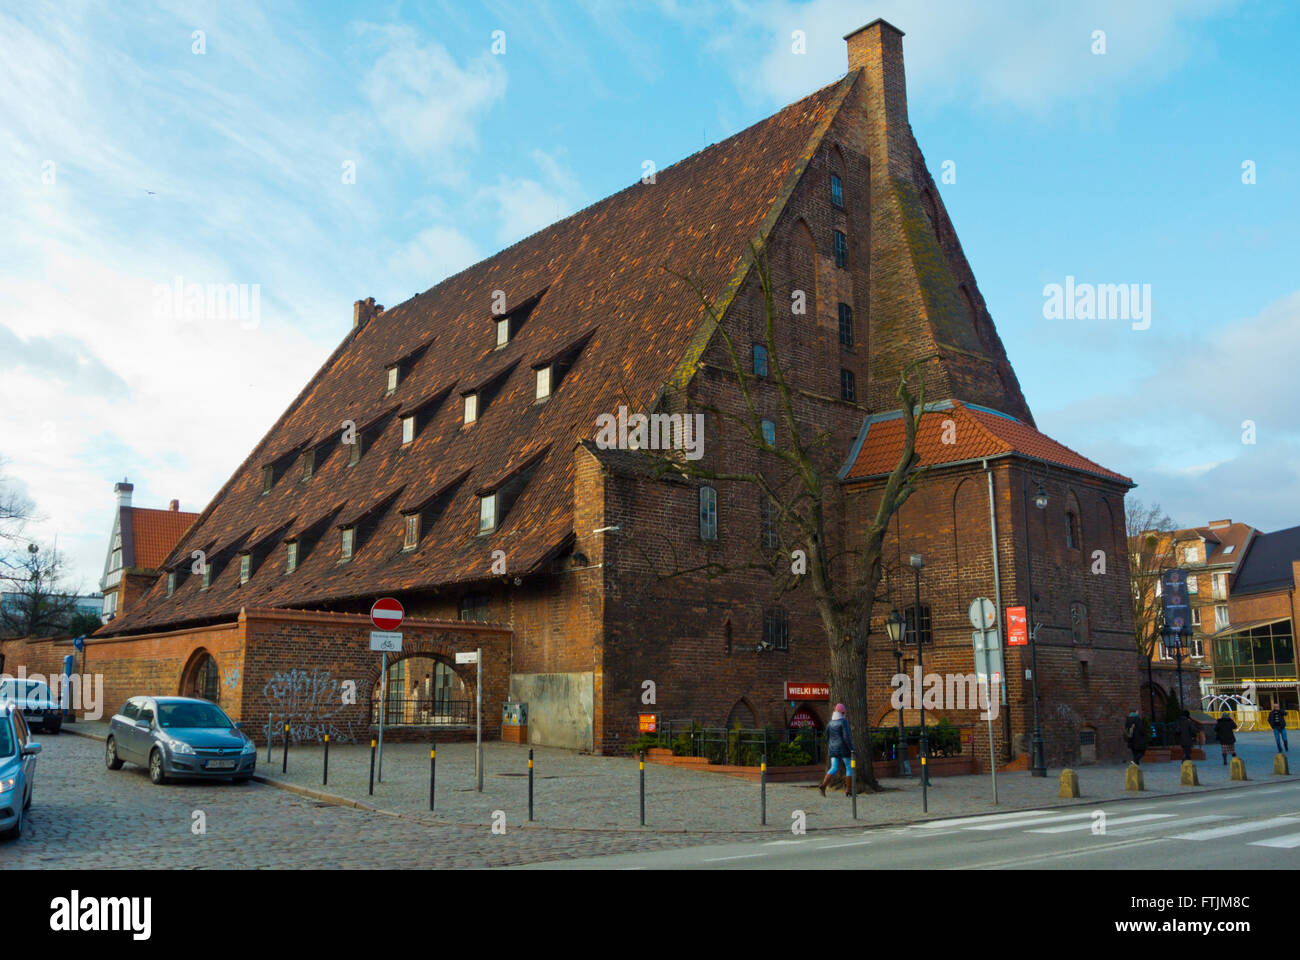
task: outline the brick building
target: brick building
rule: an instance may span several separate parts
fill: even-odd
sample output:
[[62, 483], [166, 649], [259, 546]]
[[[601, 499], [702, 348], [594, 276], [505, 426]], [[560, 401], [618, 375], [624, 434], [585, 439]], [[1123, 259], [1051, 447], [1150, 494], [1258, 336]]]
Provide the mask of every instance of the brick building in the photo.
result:
[[[848, 36], [848, 74], [771, 117], [553, 225], [392, 309], [358, 300], [347, 336], [163, 561], [144, 596], [87, 643], [87, 662], [109, 675], [114, 696], [175, 690], [213, 696], [258, 729], [292, 716], [296, 730], [363, 736], [377, 700], [377, 655], [367, 653], [365, 612], [378, 595], [398, 596], [409, 613], [407, 647], [392, 665], [390, 705], [412, 736], [464, 728], [455, 710], [472, 681], [450, 654], [483, 646], [487, 730], [498, 732], [503, 699], [528, 701], [530, 741], [614, 753], [636, 736], [638, 712], [705, 722], [785, 725], [799, 709], [826, 720], [826, 702], [786, 700], [784, 681], [825, 682], [826, 637], [807, 590], [784, 591], [751, 562], [772, 520], [747, 484], [702, 482], [648, 468], [644, 455], [598, 441], [598, 423], [621, 412], [690, 418], [707, 409], [700, 462], [729, 472], [764, 468], [770, 457], [727, 421], [744, 406], [728, 343], [745, 355], [756, 409], [776, 420], [780, 407], [767, 370], [778, 359], [793, 389], [792, 414], [841, 485], [828, 500], [828, 528], [840, 547], [854, 535], [858, 504], [873, 493], [861, 438], [880, 438], [903, 369], [916, 362], [931, 400], [980, 438], [979, 464], [948, 461], [900, 519], [897, 547], [931, 554], [926, 583], [938, 655], [963, 671], [961, 619], [972, 590], [1023, 600], [1024, 537], [1031, 538], [1049, 759], [1112, 755], [1106, 724], [1136, 693], [1131, 646], [1124, 671], [1111, 639], [1132, 634], [1124, 596], [1123, 495], [1130, 483], [1040, 435], [908, 123], [901, 32], [879, 19]], [[782, 313], [772, 357], [762, 348], [765, 312], [752, 249], [762, 249]], [[1007, 681], [1011, 705], [998, 750], [1020, 750], [1029, 713], [1020, 673]], [[1018, 494], [1025, 475], [1041, 480], [1057, 508], [1026, 523]], [[992, 560], [983, 462], [994, 475], [1001, 578], [984, 569]], [[1107, 576], [1088, 574], [1092, 549], [1107, 551]], [[1067, 511], [1073, 510], [1073, 547], [1062, 543]]]
[[110, 543], [100, 584], [103, 597], [101, 616], [106, 623], [124, 612], [158, 580], [163, 562], [200, 514], [179, 511], [179, 501], [173, 499], [167, 511], [132, 506], [133, 485], [125, 480], [113, 486], [117, 500]]

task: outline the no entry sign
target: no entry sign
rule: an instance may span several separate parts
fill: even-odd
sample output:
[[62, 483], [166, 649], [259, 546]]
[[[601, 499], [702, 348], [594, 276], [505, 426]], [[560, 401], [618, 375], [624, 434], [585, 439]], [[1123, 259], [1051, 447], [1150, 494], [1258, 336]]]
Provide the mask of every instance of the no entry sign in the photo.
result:
[[370, 614], [370, 618], [376, 629], [382, 631], [392, 631], [397, 629], [402, 623], [404, 616], [404, 609], [400, 602], [392, 598], [382, 598], [373, 604]]

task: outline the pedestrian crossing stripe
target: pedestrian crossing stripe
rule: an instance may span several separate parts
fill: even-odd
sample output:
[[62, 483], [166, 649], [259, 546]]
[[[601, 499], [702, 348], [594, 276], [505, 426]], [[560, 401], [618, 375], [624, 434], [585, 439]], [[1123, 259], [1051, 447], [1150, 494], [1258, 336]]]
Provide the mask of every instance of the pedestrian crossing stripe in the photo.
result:
[[[1121, 825], [1156, 820], [1162, 820], [1175, 817], [1175, 814], [1145, 814], [1134, 816], [1110, 818], [1103, 821], [1107, 830]], [[1083, 822], [1039, 829], [1031, 829], [1025, 832], [1043, 834], [1053, 834], [1074, 831], [1090, 830], [1093, 826], [1093, 822]]]
[[1192, 832], [1173, 835], [1171, 839], [1198, 841], [1210, 840], [1300, 823], [1300, 818], [1294, 817], [1279, 817], [1256, 821], [1250, 821]]
[[1300, 847], [1300, 834], [1292, 834], [1290, 835], [1262, 840], [1252, 842], [1250, 845], [1257, 846], [1286, 849], [1290, 849]]

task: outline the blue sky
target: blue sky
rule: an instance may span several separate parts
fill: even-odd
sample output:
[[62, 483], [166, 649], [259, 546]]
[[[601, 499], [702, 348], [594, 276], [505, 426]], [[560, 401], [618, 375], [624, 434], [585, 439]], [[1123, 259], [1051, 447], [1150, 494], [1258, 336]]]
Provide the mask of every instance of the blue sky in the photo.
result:
[[[844, 33], [881, 15], [904, 30], [911, 122], [934, 175], [952, 160], [957, 179], [940, 190], [1041, 429], [1140, 484], [1133, 497], [1158, 500], [1184, 524], [1231, 517], [1269, 530], [1300, 523], [1300, 433], [1294, 417], [1300, 406], [1300, 85], [1293, 51], [1300, 36], [1300, 4], [1203, 0], [1085, 3], [670, 0], [571, 3], [299, 4], [49, 4], [0, 8], [0, 237], [0, 458], [44, 516], [31, 532], [60, 542], [86, 587], [98, 578], [111, 525], [112, 483], [128, 474], [140, 505], [201, 509], [348, 330], [353, 301], [370, 295], [390, 306], [527, 234], [639, 179], [645, 159], [662, 167], [751, 124], [845, 72]], [[1043, 287], [1069, 276], [1081, 282], [1151, 284], [1154, 317], [1147, 331], [1120, 320], [1045, 320]], [[159, 305], [162, 286], [184, 283], [257, 285], [257, 317], [197, 318]], [[806, 34], [807, 54], [791, 53], [793, 30]], [[1241, 442], [1245, 420], [1255, 422], [1256, 443]], [[1095, 30], [1105, 31], [1106, 53], [1092, 53]], [[1256, 183], [1242, 183], [1244, 161], [1255, 163]], [[504, 31], [505, 53], [492, 53], [494, 31]]]

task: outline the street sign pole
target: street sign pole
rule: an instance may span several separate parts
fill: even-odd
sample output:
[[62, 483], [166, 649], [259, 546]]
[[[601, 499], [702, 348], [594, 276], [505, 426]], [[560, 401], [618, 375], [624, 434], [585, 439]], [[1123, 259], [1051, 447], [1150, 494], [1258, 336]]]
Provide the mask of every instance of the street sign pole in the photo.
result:
[[974, 657], [978, 680], [982, 679], [985, 691], [986, 717], [988, 728], [990, 766], [994, 805], [999, 804], [996, 778], [996, 755], [993, 728], [994, 681], [994, 673], [1002, 673], [1001, 656], [992, 658], [989, 643], [989, 634], [993, 634], [995, 644], [997, 640], [997, 607], [989, 598], [981, 597], [972, 602], [969, 612], [969, 618], [976, 631], [973, 635]]
[[390, 597], [378, 599], [373, 605], [370, 612], [370, 618], [375, 630], [371, 632], [370, 641], [372, 651], [381, 650], [381, 690], [378, 729], [378, 771], [380, 783], [382, 781], [383, 735], [385, 718], [387, 677], [387, 654], [390, 650], [401, 653], [402, 635], [393, 629], [401, 625], [404, 618], [404, 608], [400, 602]]
[[381, 696], [378, 735], [378, 779], [382, 783], [383, 737], [386, 700], [386, 677], [387, 651], [381, 653]]
[[477, 733], [476, 757], [477, 783], [476, 790], [481, 793], [483, 789], [483, 761], [482, 728], [482, 651], [479, 647], [476, 654], [477, 671], [476, 694]]

